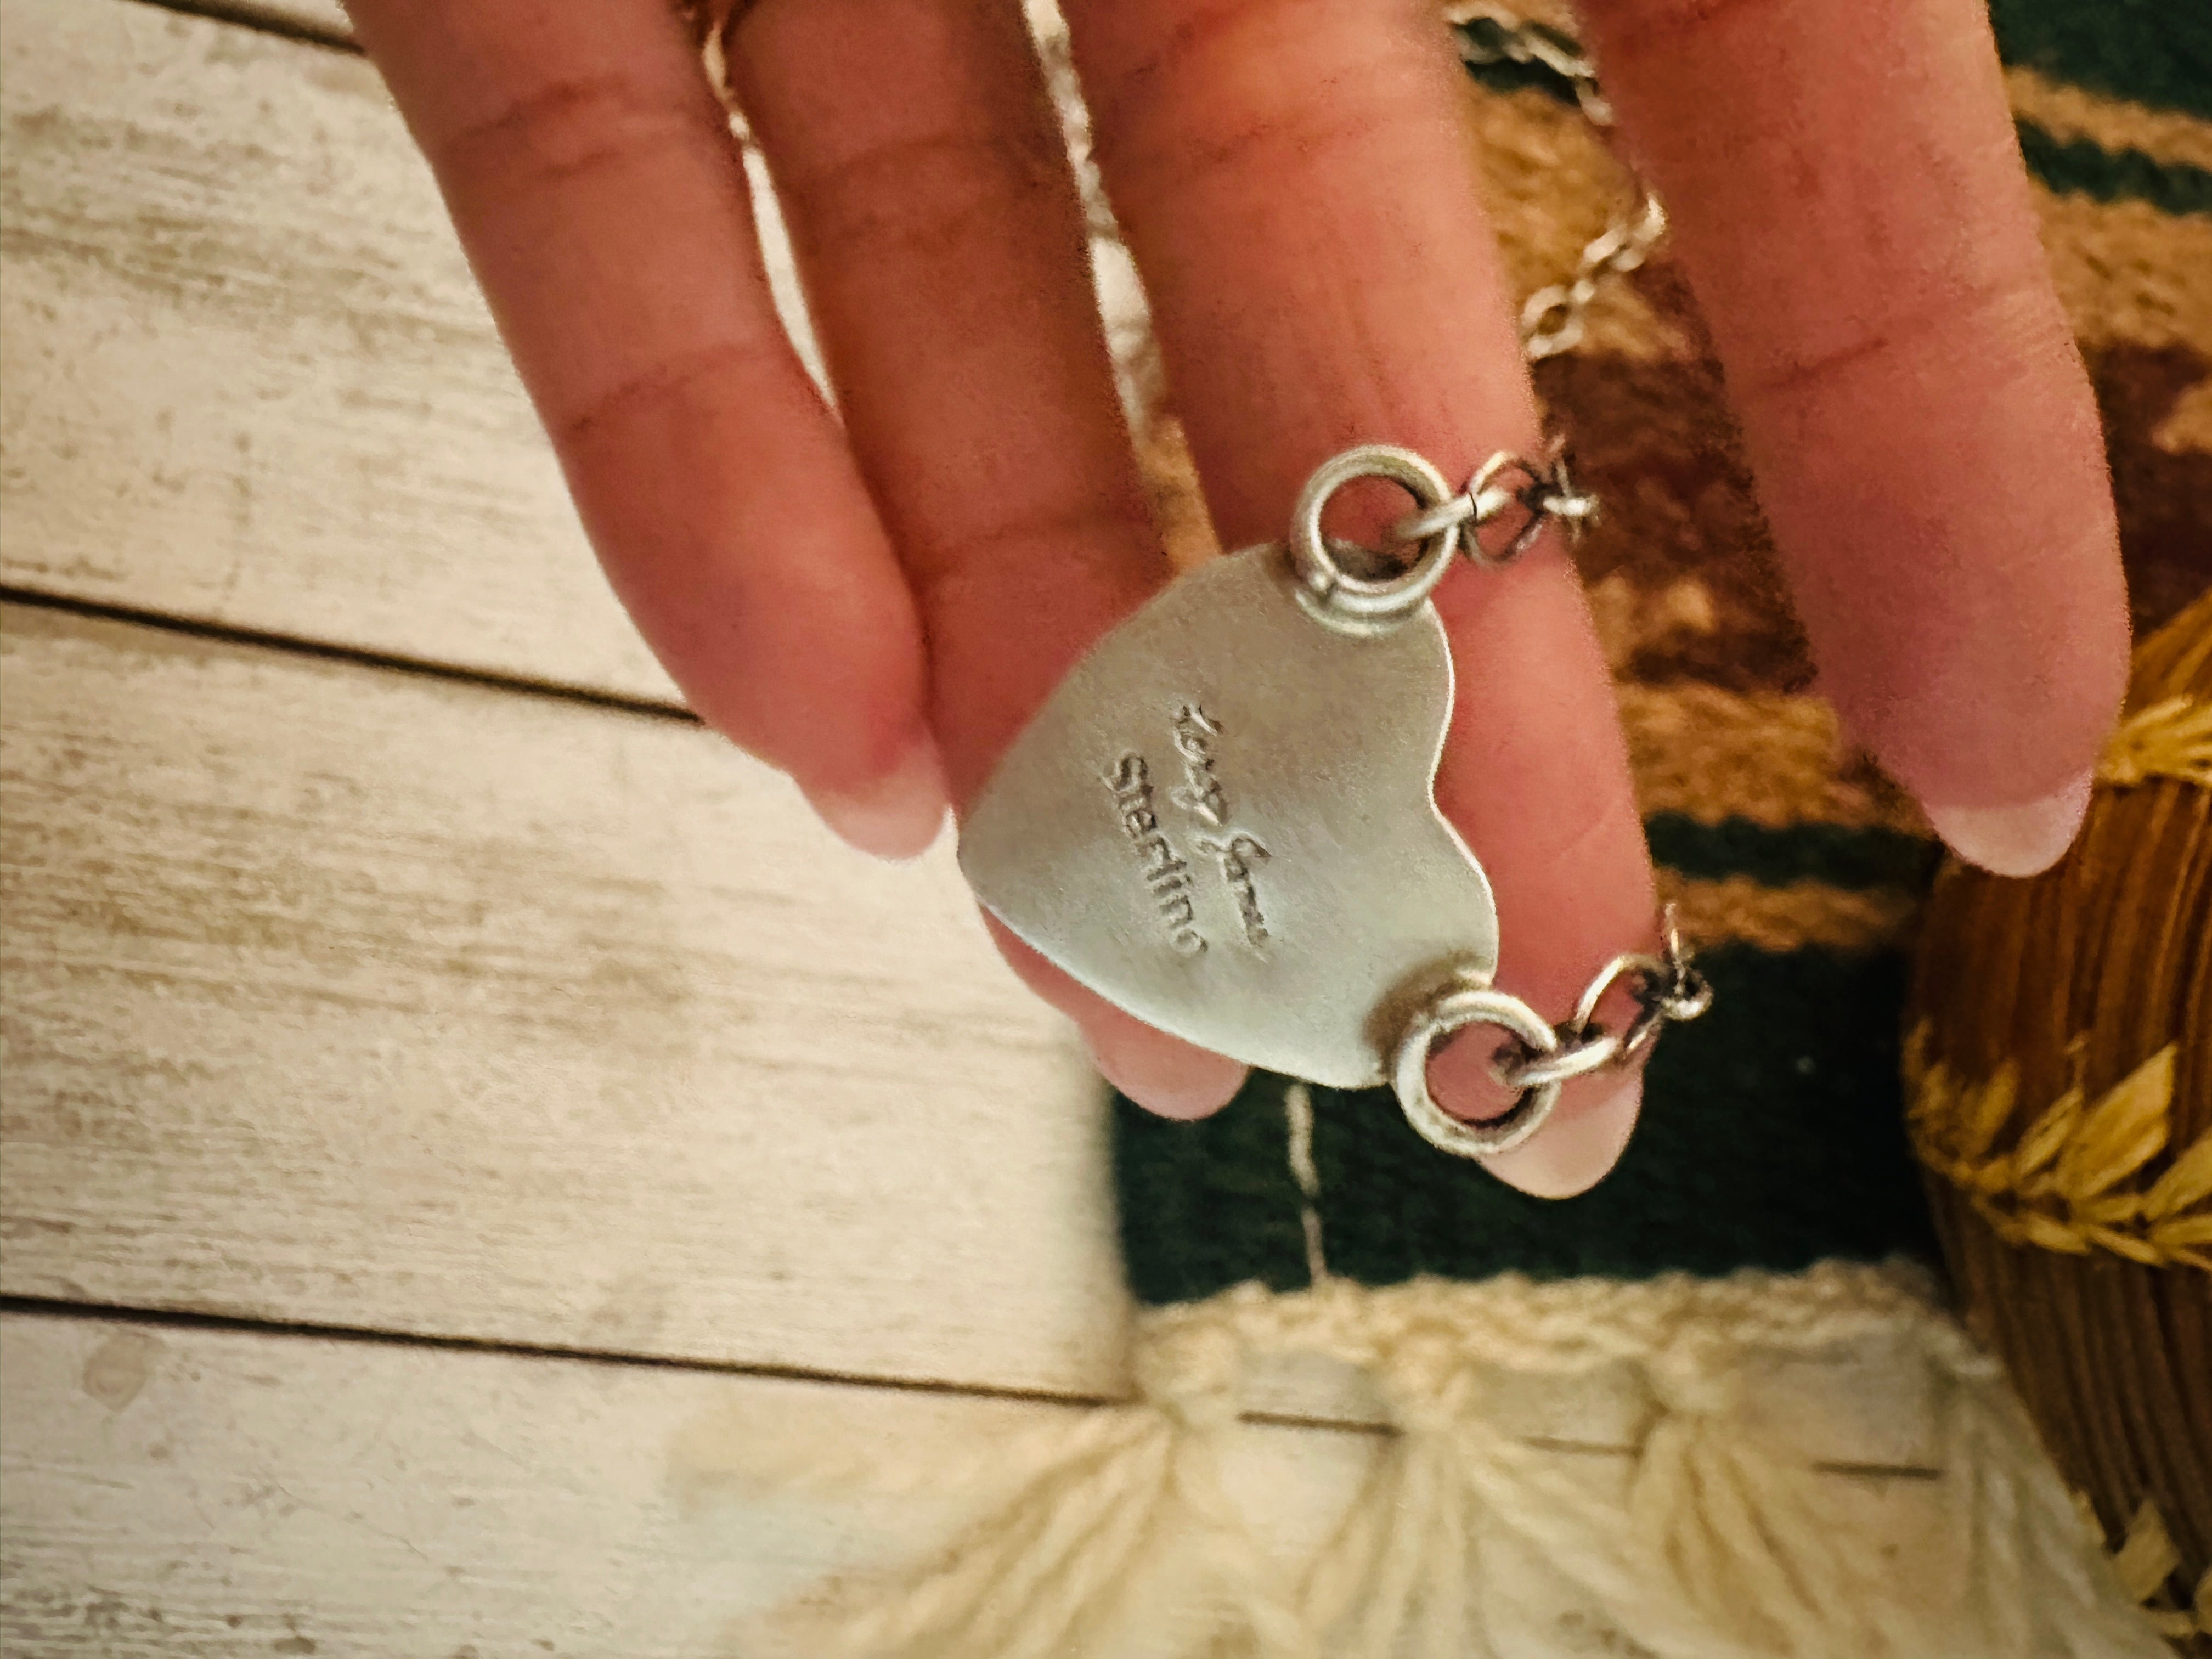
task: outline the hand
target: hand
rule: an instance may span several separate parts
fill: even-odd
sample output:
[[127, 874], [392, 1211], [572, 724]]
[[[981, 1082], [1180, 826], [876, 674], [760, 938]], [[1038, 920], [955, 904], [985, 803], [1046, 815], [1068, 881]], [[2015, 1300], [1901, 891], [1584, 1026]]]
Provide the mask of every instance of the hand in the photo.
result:
[[[615, 587], [701, 716], [793, 777], [848, 842], [892, 856], [926, 846], [1082, 651], [1169, 578], [1124, 428], [1092, 303], [1079, 205], [1016, 0], [756, 0], [726, 38], [732, 80], [775, 174], [843, 422], [821, 404], [775, 319], [726, 119], [666, 0], [352, 0], [357, 25], [428, 157]], [[1691, 0], [1588, 0], [1587, 32], [1632, 149], [1672, 213], [1675, 248], [1707, 314], [1828, 696], [1963, 856], [2011, 873], [2046, 866], [2071, 838], [2124, 679], [2127, 625], [2098, 428], [2083, 371], [2045, 275], [1988, 28], [1976, 0], [1733, 5]], [[1429, 0], [1068, 0], [1103, 176], [1148, 288], [1177, 404], [1224, 543], [1274, 539], [1308, 471], [1355, 441], [1407, 444], [1460, 478], [1495, 449], [1534, 450], [1538, 421], [1464, 135], [1459, 69]], [[1437, 798], [1492, 875], [1504, 945], [1500, 983], [1561, 1016], [1603, 960], [1650, 937], [1654, 891], [1603, 662], [1570, 565], [1551, 548], [1504, 574], [1456, 573], [1437, 599], [1458, 645], [1459, 693]], [[1195, 1116], [1225, 1102], [1243, 1069], [1136, 1024], [1000, 935], [1024, 979], [1079, 1023], [1107, 1075], [1154, 1109]], [[1579, 1191], [1610, 1167], [1633, 1123], [1641, 1085], [1616, 1077], [1577, 1085], [1543, 1134], [1490, 1168], [1530, 1191]], [[1447, 1050], [1434, 1073], [1447, 1103], [1480, 1110], [1472, 1056]]]

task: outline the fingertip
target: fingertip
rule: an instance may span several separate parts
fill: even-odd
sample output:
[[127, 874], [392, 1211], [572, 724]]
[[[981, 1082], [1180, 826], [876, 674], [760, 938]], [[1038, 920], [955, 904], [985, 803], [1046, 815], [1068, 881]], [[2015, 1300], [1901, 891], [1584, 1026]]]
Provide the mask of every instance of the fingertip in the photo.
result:
[[1640, 1070], [1626, 1081], [1580, 1099], [1565, 1098], [1541, 1130], [1518, 1147], [1486, 1160], [1483, 1166], [1501, 1181], [1534, 1196], [1553, 1200], [1576, 1196], [1596, 1186], [1618, 1164], [1632, 1137], [1639, 1115], [1644, 1086]]
[[2025, 878], [2038, 875], [2055, 864], [2071, 846], [2085, 817], [2094, 781], [2094, 769], [2081, 771], [2056, 791], [2023, 802], [1978, 805], [1948, 805], [1923, 799], [1922, 805], [1930, 823], [1954, 853], [1969, 863], [2000, 877]]
[[985, 925], [1011, 969], [1027, 988], [1073, 1021], [1097, 1071], [1115, 1089], [1147, 1110], [1165, 1117], [1190, 1121], [1208, 1116], [1230, 1103], [1249, 1075], [1246, 1065], [1169, 1035], [1129, 1014], [1078, 984], [1015, 934], [986, 908]]
[[1224, 1108], [1242, 1087], [1249, 1073], [1243, 1064], [1174, 1039], [1138, 1023], [1117, 1019], [1085, 1024], [1082, 1036], [1097, 1071], [1119, 1091], [1140, 1106], [1161, 1116], [1186, 1121], [1206, 1117]]
[[[1482, 1159], [1482, 1167], [1510, 1186], [1540, 1198], [1561, 1199], [1576, 1195], [1596, 1185], [1619, 1161], [1631, 1139], [1639, 1115], [1643, 1090], [1641, 1066], [1624, 1079], [1618, 1071], [1605, 1071], [1567, 1083], [1550, 1119], [1528, 1140], [1508, 1152]], [[1436, 1054], [1430, 1069], [1431, 1087], [1439, 1104], [1455, 1115], [1477, 1121], [1501, 1115], [1515, 1098], [1494, 1077], [1490, 1067], [1495, 1053], [1486, 1042], [1462, 1041], [1449, 1043]]]
[[893, 764], [869, 783], [847, 790], [817, 785], [801, 787], [811, 805], [833, 832], [854, 848], [872, 856], [895, 861], [916, 859], [934, 843], [949, 811], [949, 793], [944, 768], [935, 741], [925, 732], [917, 732], [907, 741]]

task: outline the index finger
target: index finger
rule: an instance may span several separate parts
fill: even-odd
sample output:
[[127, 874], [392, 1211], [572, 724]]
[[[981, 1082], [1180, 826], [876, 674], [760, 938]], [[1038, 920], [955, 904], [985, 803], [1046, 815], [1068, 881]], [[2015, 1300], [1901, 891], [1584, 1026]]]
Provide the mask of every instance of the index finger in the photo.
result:
[[1703, 307], [1742, 424], [1760, 495], [1831, 697], [1849, 726], [1921, 800], [1936, 828], [1960, 854], [2001, 873], [2028, 874], [2057, 859], [2079, 824], [2092, 769], [2124, 687], [2128, 629], [2109, 486], [2088, 380], [2048, 277], [1987, 19], [1973, 0], [1875, 0], [1869, 6], [1673, 0], [1589, 0], [1584, 15], [1606, 87], [1642, 164], [1668, 205], [1678, 252]]
[[918, 853], [935, 835], [945, 802], [934, 745], [923, 722], [923, 641], [909, 592], [835, 416], [817, 395], [776, 318], [727, 121], [672, 9], [649, 0], [542, 7], [520, 0], [351, 0], [353, 21], [431, 164], [517, 367], [560, 455], [574, 499], [613, 586], [696, 713], [793, 777], [835, 829], [868, 851]]

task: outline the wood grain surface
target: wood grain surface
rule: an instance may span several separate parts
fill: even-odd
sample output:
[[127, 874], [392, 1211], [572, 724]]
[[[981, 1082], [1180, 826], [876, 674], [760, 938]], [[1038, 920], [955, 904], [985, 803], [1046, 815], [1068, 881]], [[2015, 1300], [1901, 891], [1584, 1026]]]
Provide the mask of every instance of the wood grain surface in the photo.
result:
[[0, 380], [0, 580], [12, 586], [671, 703], [676, 695], [607, 590], [422, 163], [370, 64], [357, 56], [122, 0], [0, 0], [0, 347], [9, 369]]
[[988, 945], [945, 849], [917, 868], [876, 865], [835, 844], [785, 782], [690, 725], [24, 607], [3, 610], [0, 775], [9, 830], [1, 877], [9, 1081], [0, 1188], [15, 1237], [3, 1274], [13, 1292], [1091, 1395], [1119, 1389], [1124, 1303], [1110, 1237], [1102, 1096], [1061, 1021], [1022, 992]]

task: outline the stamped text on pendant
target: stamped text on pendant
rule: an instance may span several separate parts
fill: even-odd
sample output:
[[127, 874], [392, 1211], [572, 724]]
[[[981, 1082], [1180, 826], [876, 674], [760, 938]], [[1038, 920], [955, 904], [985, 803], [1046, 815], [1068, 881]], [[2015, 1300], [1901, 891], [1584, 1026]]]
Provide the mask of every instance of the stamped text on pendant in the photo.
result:
[[[1243, 947], [1262, 956], [1271, 939], [1255, 870], [1271, 855], [1256, 836], [1237, 830], [1231, 821], [1231, 799], [1216, 769], [1215, 741], [1223, 736], [1223, 726], [1194, 702], [1184, 701], [1176, 708], [1170, 725], [1184, 781], [1167, 790], [1164, 800], [1201, 824], [1188, 844], [1212, 862], [1234, 901]], [[1105, 775], [1123, 832], [1130, 841], [1169, 945], [1179, 955], [1195, 957], [1210, 947], [1197, 922], [1191, 869], [1162, 821], [1150, 763], [1134, 750], [1124, 752]]]

